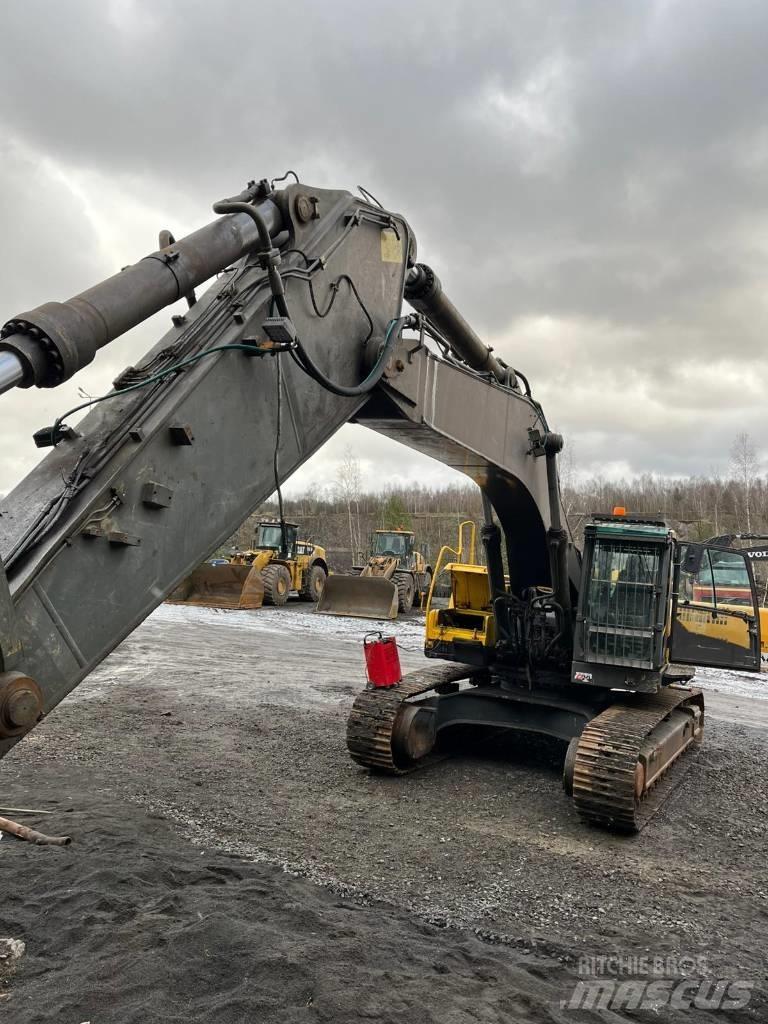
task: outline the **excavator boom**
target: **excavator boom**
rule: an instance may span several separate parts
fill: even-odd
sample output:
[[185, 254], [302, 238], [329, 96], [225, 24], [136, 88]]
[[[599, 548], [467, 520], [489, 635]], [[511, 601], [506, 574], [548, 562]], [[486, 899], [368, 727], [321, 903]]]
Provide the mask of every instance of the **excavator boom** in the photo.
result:
[[[284, 480], [362, 407], [369, 395], [353, 390], [375, 362], [387, 333], [400, 314], [412, 236], [406, 221], [342, 192], [291, 186], [252, 205], [269, 229], [269, 251], [265, 249], [251, 215], [238, 209], [64, 304], [48, 304], [11, 320], [4, 330], [0, 358], [24, 367], [23, 384], [53, 385], [89, 361], [95, 340], [85, 329], [99, 323], [103, 344], [216, 273], [218, 277], [137, 366], [128, 368], [116, 382], [117, 395], [94, 406], [74, 430], [66, 424], [45, 427], [39, 440], [56, 439], [54, 450], [4, 499], [0, 508], [0, 670], [0, 755], [6, 753], [42, 714], [46, 714], [264, 501]], [[265, 332], [275, 308], [270, 261], [282, 260], [280, 276], [295, 327], [315, 368], [346, 392], [335, 394], [317, 382]], [[2, 697], [20, 671], [28, 680], [33, 699], [18, 723]]]
[[[100, 347], [219, 274], [141, 362], [120, 374], [112, 397], [95, 405], [75, 429], [64, 419], [37, 432], [36, 443], [55, 442], [53, 449], [0, 505], [0, 554], [4, 567], [0, 643], [3, 673], [23, 673], [35, 698], [21, 725], [0, 714], [0, 755], [6, 753], [41, 715], [48, 713], [257, 507], [344, 423], [357, 420], [466, 472], [503, 506], [502, 526], [516, 524], [507, 539], [518, 587], [550, 578], [545, 536], [549, 524], [546, 471], [528, 452], [528, 431], [544, 422], [539, 405], [519, 390], [514, 373], [492, 356], [448, 299], [434, 273], [415, 262], [415, 240], [405, 219], [344, 192], [293, 185], [274, 193], [262, 182], [213, 207], [222, 217], [64, 303], [47, 303], [6, 322], [0, 343], [2, 385], [54, 387], [90, 362]], [[452, 362], [438, 356], [418, 338], [402, 338], [400, 318], [404, 293], [416, 309], [435, 309], [442, 330], [451, 332]], [[298, 352], [283, 335], [287, 322], [304, 346]], [[357, 386], [377, 366], [377, 386]]]

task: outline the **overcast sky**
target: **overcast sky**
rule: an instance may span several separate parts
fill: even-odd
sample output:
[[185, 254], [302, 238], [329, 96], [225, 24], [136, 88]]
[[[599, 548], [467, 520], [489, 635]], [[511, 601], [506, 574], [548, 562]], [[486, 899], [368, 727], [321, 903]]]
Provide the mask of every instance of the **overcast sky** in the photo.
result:
[[[768, 102], [768, 5], [762, 0], [574, 0], [467, 2], [416, 0], [239, 3], [148, 0], [7, 0], [3, 5], [0, 79], [0, 322], [43, 301], [66, 298], [153, 250], [161, 226], [180, 235], [210, 220], [213, 200], [237, 191], [251, 178], [273, 177], [292, 167], [311, 185], [352, 188], [361, 183], [409, 220], [419, 240], [419, 256], [437, 269], [447, 290], [479, 333], [529, 378], [553, 425], [567, 435], [580, 473], [694, 474], [726, 469], [733, 435], [749, 431], [759, 452], [768, 454], [765, 399], [768, 376]], [[7, 490], [37, 461], [30, 434], [69, 406], [78, 386], [98, 394], [165, 329], [165, 313], [102, 352], [74, 381], [55, 391], [22, 391], [0, 397], [0, 492]], [[293, 479], [294, 489], [331, 477], [347, 445], [361, 458], [366, 482], [451, 479], [443, 468], [359, 427], [347, 427]]]

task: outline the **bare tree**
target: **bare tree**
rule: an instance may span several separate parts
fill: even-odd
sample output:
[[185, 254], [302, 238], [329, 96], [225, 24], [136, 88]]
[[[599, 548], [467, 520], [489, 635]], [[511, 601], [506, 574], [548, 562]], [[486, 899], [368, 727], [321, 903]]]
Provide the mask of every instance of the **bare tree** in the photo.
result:
[[747, 432], [740, 432], [735, 438], [732, 444], [730, 453], [732, 470], [735, 477], [741, 485], [743, 492], [743, 499], [747, 533], [751, 532], [751, 494], [757, 473], [757, 455], [750, 436]]
[[712, 520], [714, 528], [714, 535], [719, 537], [721, 530], [721, 521], [722, 505], [724, 497], [727, 491], [727, 481], [723, 480], [717, 471], [713, 468], [710, 472], [709, 484], [710, 498], [712, 509]]
[[346, 507], [348, 522], [351, 553], [354, 562], [363, 555], [360, 525], [360, 511], [359, 507], [361, 492], [361, 475], [360, 464], [350, 446], [344, 450], [343, 458], [337, 470], [336, 479], [336, 490], [338, 498], [342, 501]]
[[565, 442], [563, 449], [558, 458], [558, 473], [564, 509], [566, 518], [572, 515], [576, 499], [576, 474], [575, 441]]

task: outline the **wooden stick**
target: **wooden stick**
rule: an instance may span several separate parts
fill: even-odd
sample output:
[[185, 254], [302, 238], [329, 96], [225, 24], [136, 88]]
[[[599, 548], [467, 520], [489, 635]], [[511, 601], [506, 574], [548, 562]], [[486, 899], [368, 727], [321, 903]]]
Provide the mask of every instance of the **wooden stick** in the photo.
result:
[[4, 807], [0, 806], [0, 812], [5, 813], [24, 813], [42, 815], [50, 815], [54, 813], [54, 811], [48, 810], [24, 808], [8, 807]]
[[51, 837], [5, 818], [0, 816], [0, 831], [3, 831], [38, 845], [45, 845], [66, 846], [71, 843], [71, 837], [67, 836], [55, 837]]

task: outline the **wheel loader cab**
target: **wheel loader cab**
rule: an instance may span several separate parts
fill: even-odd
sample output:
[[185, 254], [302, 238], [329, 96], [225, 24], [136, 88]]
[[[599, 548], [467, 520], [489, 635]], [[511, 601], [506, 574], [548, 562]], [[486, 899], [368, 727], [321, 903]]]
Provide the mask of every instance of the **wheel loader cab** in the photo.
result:
[[296, 553], [298, 530], [297, 524], [274, 522], [261, 522], [258, 527], [254, 540], [254, 548], [263, 550], [268, 549], [275, 551], [283, 558], [287, 560], [293, 559]]
[[431, 572], [428, 562], [427, 546], [425, 542], [417, 545], [414, 532], [409, 530], [396, 529], [394, 530], [378, 530], [372, 535], [370, 545], [371, 558], [380, 560], [390, 558], [396, 559], [396, 568], [420, 575], [414, 581], [417, 591], [428, 591], [431, 578]]
[[393, 531], [376, 531], [373, 536], [371, 547], [371, 551], [374, 556], [392, 556], [397, 557], [402, 565], [409, 565], [412, 559], [414, 548], [414, 533], [406, 531], [397, 530]]
[[761, 666], [761, 619], [751, 562], [746, 553], [717, 547], [712, 545], [680, 544], [676, 568], [672, 615], [671, 657], [678, 662], [757, 671]]

